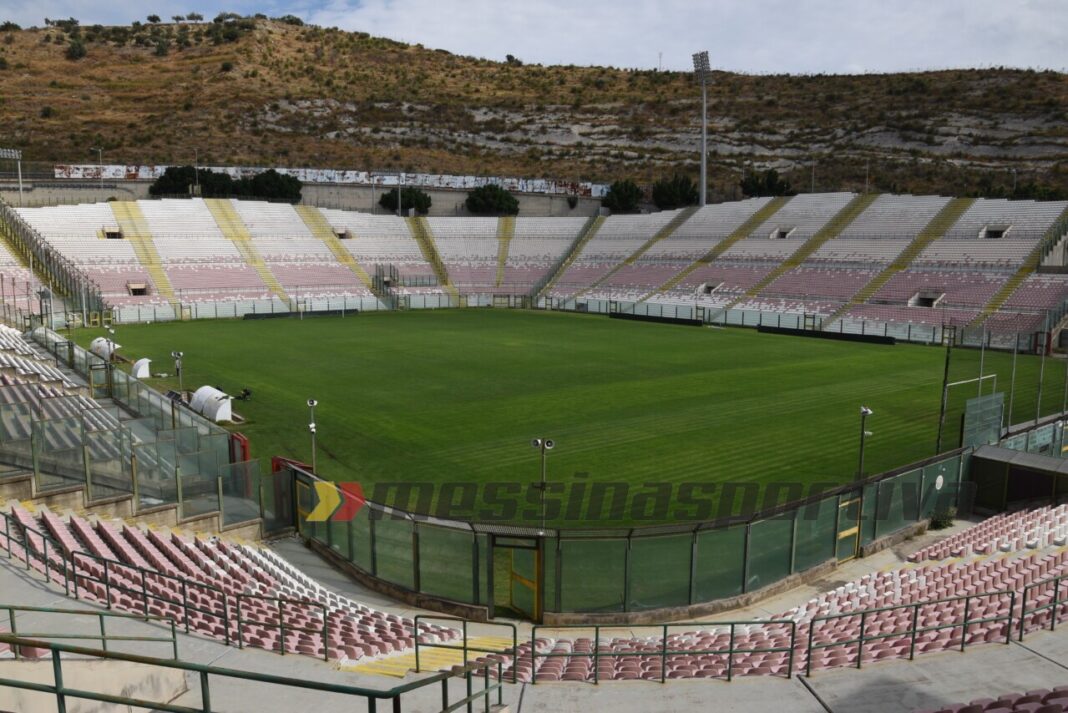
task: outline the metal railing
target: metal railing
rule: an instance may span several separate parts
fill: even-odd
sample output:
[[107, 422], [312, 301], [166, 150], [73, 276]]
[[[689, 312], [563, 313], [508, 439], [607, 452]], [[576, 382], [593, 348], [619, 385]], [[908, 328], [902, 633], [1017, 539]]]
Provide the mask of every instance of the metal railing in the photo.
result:
[[[329, 661], [329, 634], [328, 611], [326, 606], [318, 602], [279, 597], [243, 593], [236, 596], [236, 615], [238, 646], [244, 649], [243, 624], [251, 624], [266, 627], [279, 629], [279, 644], [281, 656], [286, 654], [286, 631], [321, 635], [323, 648], [323, 660]], [[286, 624], [285, 613], [285, 605], [296, 605], [321, 611], [322, 619], [322, 626], [318, 628], [304, 627]], [[254, 600], [275, 602], [277, 614], [277, 622], [243, 618], [242, 613], [242, 600]]]
[[[660, 662], [660, 683], [667, 681], [667, 656], [686, 656], [715, 655], [727, 657], [726, 677], [729, 682], [733, 679], [735, 654], [769, 653], [789, 653], [786, 675], [787, 679], [792, 676], [796, 644], [797, 623], [792, 620], [771, 620], [759, 621], [691, 622], [657, 625], [601, 625], [533, 626], [531, 633], [531, 662], [532, 666], [531, 685], [536, 683], [536, 659], [561, 657], [591, 659], [595, 684], [599, 683], [599, 661], [606, 658], [635, 657], [658, 658]], [[601, 630], [637, 629], [655, 628], [661, 631], [660, 649], [656, 651], [600, 651]], [[579, 629], [588, 631], [592, 628], [594, 632], [592, 652], [537, 652], [537, 630], [570, 630]], [[727, 649], [671, 649], [668, 642], [670, 630], [690, 626], [689, 631], [723, 628], [730, 629]], [[741, 626], [781, 626], [789, 628], [789, 646], [770, 646], [754, 648], [735, 648], [737, 628]]]
[[[178, 659], [178, 647], [175, 621], [170, 617], [69, 609], [0, 604], [0, 612], [6, 611], [10, 635], [30, 639], [42, 638], [72, 640], [93, 640], [98, 641], [102, 651], [107, 652], [109, 642], [167, 643], [171, 646], [174, 661]], [[71, 634], [36, 632], [30, 633], [18, 631], [16, 613], [33, 613], [56, 614], [67, 616], [97, 617], [98, 621], [99, 634]], [[148, 623], [161, 623], [170, 628], [170, 635], [166, 637], [132, 636], [107, 634], [106, 622], [113, 619], [137, 621]], [[19, 647], [13, 647], [12, 651], [17, 660], [21, 655]]]
[[[806, 660], [806, 675], [811, 676], [813, 654], [815, 650], [853, 646], [857, 647], [856, 669], [862, 668], [864, 644], [885, 639], [909, 637], [909, 660], [914, 660], [917, 637], [924, 633], [935, 631], [961, 629], [960, 650], [964, 651], [968, 643], [968, 629], [970, 625], [1005, 621], [1005, 644], [1010, 643], [1012, 630], [1013, 613], [1015, 609], [1016, 591], [1008, 590], [967, 595], [815, 617], [810, 621]], [[818, 623], [859, 617], [859, 627], [857, 637], [829, 642], [814, 642]], [[923, 607], [941, 606], [958, 601], [964, 601], [963, 616], [960, 621], [921, 627], [919, 623], [920, 611]], [[866, 634], [865, 630], [873, 616], [888, 612], [910, 610], [912, 614], [908, 628], [898, 631]], [[990, 617], [970, 618], [971, 601], [1001, 596], [1009, 598], [1009, 605], [1005, 614]]]
[[[468, 665], [468, 652], [507, 655], [506, 651], [484, 647], [472, 646], [468, 643], [468, 630], [469, 620], [456, 617], [432, 615], [417, 615], [414, 619], [412, 628], [415, 653], [415, 673], [421, 672], [420, 660], [420, 647], [459, 651], [463, 651], [463, 664]], [[420, 622], [425, 620], [460, 622], [462, 638], [460, 645], [443, 643], [421, 642], [419, 631]], [[511, 674], [511, 683], [517, 683], [517, 672], [515, 664], [517, 660], [518, 650], [518, 633], [517, 628], [514, 624], [502, 622], [485, 622], [484, 625], [508, 628], [511, 632], [512, 638], [511, 658], [513, 663]]]
[[[1035, 615], [1047, 610], [1052, 610], [1050, 617], [1050, 631], [1055, 630], [1062, 605], [1068, 604], [1068, 597], [1062, 599], [1060, 595], [1062, 581], [1068, 580], [1068, 575], [1060, 575], [1033, 583], [1024, 587], [1021, 599], [1021, 609], [1019, 619], [1019, 640], [1023, 641], [1026, 629], [1026, 623], [1028, 615]], [[1043, 604], [1038, 604], [1029, 610], [1028, 605], [1033, 591], [1041, 587], [1046, 587], [1053, 584], [1052, 598]], [[1045, 628], [1041, 623], [1037, 628]]]
[[[162, 659], [52, 643], [0, 633], [0, 643], [15, 647], [30, 647], [50, 651], [54, 684], [0, 678], [0, 686], [55, 695], [57, 710], [66, 710], [67, 699], [88, 700], [173, 713], [212, 713], [211, 682], [213, 678], [284, 686], [290, 688], [345, 695], [365, 700], [368, 713], [377, 713], [379, 700], [390, 702], [394, 713], [403, 713], [403, 695], [434, 686], [440, 686], [441, 713], [447, 713], [465, 707], [470, 713], [480, 698], [486, 713], [490, 710], [492, 696], [495, 692], [498, 705], [503, 703], [503, 683], [500, 679], [500, 665], [497, 661], [498, 677], [495, 683], [490, 682], [493, 664], [478, 664], [466, 666], [462, 674], [440, 673], [386, 690], [382, 690], [279, 676], [192, 663], [179, 660]], [[71, 688], [64, 684], [62, 653], [95, 659], [127, 662], [195, 674], [200, 682], [201, 704], [191, 707]], [[467, 696], [451, 703], [448, 682], [461, 674], [466, 681]], [[474, 678], [479, 675], [485, 677], [482, 690], [474, 690]]]

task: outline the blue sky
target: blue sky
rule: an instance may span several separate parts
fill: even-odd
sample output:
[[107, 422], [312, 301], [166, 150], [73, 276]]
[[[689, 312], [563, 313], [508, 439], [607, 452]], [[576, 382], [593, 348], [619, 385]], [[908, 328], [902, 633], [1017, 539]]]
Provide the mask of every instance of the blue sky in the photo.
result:
[[43, 18], [75, 17], [85, 23], [123, 24], [155, 12], [163, 17], [195, 11], [210, 18], [221, 11], [274, 15], [293, 14], [316, 24], [357, 30], [463, 54], [500, 60], [510, 53], [528, 62], [551, 64], [604, 64], [623, 67], [689, 69], [692, 51], [709, 49], [713, 67], [755, 73], [850, 73], [969, 67], [1005, 66], [1068, 69], [1068, 46], [1062, 35], [1068, 24], [1068, 0], [668, 0], [587, 3], [564, 0], [242, 0], [223, 2], [207, 0], [0, 0], [0, 20], [11, 19], [25, 26], [43, 24]]

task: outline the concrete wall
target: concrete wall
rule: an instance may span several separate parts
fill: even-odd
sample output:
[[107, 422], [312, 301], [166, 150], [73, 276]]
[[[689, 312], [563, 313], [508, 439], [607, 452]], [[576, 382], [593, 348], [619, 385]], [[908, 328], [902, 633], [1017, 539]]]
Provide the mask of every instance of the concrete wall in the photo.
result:
[[[72, 660], [64, 658], [62, 673], [65, 687], [91, 692], [123, 696], [162, 703], [169, 703], [187, 690], [184, 671], [118, 661], [96, 660]], [[54, 713], [57, 709], [55, 695], [0, 686], [0, 710], [22, 713]], [[0, 661], [0, 678], [53, 685], [53, 675], [51, 658], [40, 661], [8, 660]], [[113, 713], [144, 710], [114, 704], [68, 698], [66, 704], [67, 713]]]
[[[103, 190], [96, 182], [69, 182], [47, 181], [37, 185], [28, 181], [24, 182], [23, 205], [29, 206], [86, 203], [105, 201], [109, 198], [128, 200], [149, 198], [148, 192], [149, 182], [143, 181], [105, 182]], [[372, 191], [372, 187], [336, 184], [306, 184], [303, 188], [303, 203], [320, 207], [371, 212], [384, 212], [376, 204], [381, 195], [381, 188]], [[519, 194], [520, 216], [588, 216], [598, 213], [600, 200], [582, 197], [574, 209], [569, 208], [566, 196], [533, 194]], [[463, 205], [467, 195], [465, 191], [437, 189], [427, 191], [432, 199], [431, 216], [469, 215]], [[16, 184], [5, 182], [0, 184], [0, 197], [12, 206], [19, 206], [19, 195]]]

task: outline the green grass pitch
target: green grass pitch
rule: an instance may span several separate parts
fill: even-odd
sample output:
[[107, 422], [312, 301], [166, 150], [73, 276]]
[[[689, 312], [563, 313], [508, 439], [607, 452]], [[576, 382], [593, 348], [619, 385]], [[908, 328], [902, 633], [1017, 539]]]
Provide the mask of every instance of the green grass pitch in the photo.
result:
[[[320, 473], [333, 480], [359, 480], [366, 487], [379, 482], [512, 481], [529, 484], [539, 478], [539, 458], [529, 439], [548, 436], [558, 443], [548, 458], [549, 480], [567, 483], [583, 472], [590, 480], [664, 483], [742, 481], [847, 482], [857, 468], [860, 405], [871, 407], [865, 469], [870, 475], [934, 454], [945, 353], [943, 348], [914, 345], [885, 346], [756, 333], [747, 329], [718, 329], [610, 320], [601, 316], [486, 309], [469, 309], [254, 321], [220, 321], [118, 326], [115, 338], [127, 358], [151, 357], [154, 372], [172, 371], [171, 350], [184, 351], [187, 389], [210, 383], [232, 394], [249, 387], [254, 398], [233, 406], [248, 421], [238, 428], [251, 439], [254, 458], [284, 455], [310, 461], [307, 398], [316, 398]], [[1034, 418], [1040, 358], [1019, 356], [1013, 422]], [[1064, 392], [1064, 361], [1045, 359], [1042, 413], [1060, 411]], [[977, 383], [952, 389], [944, 450], [956, 445], [964, 399], [977, 395]], [[998, 373], [998, 389], [1009, 393], [1012, 354], [986, 352], [983, 371]], [[954, 349], [951, 380], [978, 376], [980, 352]], [[84, 345], [101, 330], [82, 330], [76, 337]], [[170, 378], [148, 380], [162, 390], [177, 384]]]

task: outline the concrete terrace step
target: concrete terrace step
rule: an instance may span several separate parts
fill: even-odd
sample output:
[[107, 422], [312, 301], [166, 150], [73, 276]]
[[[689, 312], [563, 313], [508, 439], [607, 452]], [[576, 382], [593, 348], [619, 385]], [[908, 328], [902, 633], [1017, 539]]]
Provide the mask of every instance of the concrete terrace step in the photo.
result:
[[748, 236], [780, 210], [791, 199], [788, 197], [776, 197], [747, 219], [723, 240], [701, 257], [675, 275], [655, 290], [641, 297], [639, 302], [643, 302], [658, 294], [669, 291], [675, 287], [699, 267], [711, 263], [737, 242]]

